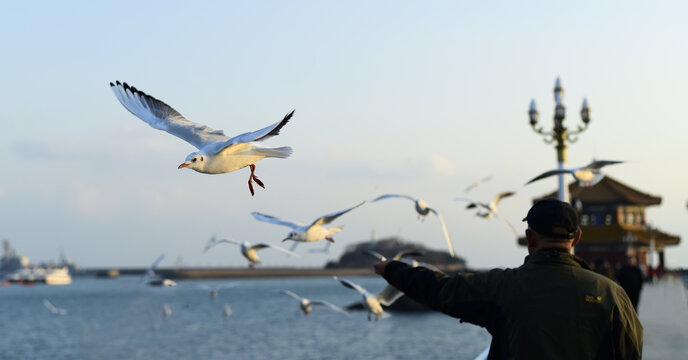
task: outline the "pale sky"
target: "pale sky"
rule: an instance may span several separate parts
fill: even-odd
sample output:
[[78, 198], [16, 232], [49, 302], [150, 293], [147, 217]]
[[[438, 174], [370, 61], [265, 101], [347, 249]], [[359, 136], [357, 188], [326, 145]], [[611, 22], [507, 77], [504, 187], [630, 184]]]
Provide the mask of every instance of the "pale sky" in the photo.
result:
[[[501, 203], [501, 213], [522, 233], [524, 216], [533, 199], [556, 189], [556, 177], [524, 186], [535, 175], [556, 167], [555, 150], [529, 128], [527, 112], [531, 98], [537, 101], [542, 125], [552, 128], [554, 80], [561, 76], [567, 108], [567, 127], [581, 125], [579, 113], [584, 96], [591, 106], [591, 126], [569, 150], [568, 167], [583, 166], [594, 158], [628, 161], [605, 169], [609, 175], [637, 189], [663, 198], [662, 205], [648, 209], [649, 220], [662, 231], [681, 236], [683, 244], [666, 250], [668, 267], [688, 266], [687, 170], [681, 155], [688, 153], [688, 117], [684, 107], [688, 78], [686, 1], [582, 1], [571, 5], [551, 2], [383, 1], [139, 2], [45, 2], [39, 3], [6, 3], [0, 16], [3, 52], [0, 58], [0, 155], [4, 164], [0, 177], [0, 235], [34, 262], [56, 259], [61, 249], [81, 266], [147, 266], [162, 252], [168, 256], [161, 266], [170, 267], [179, 256], [187, 266], [246, 266], [236, 246], [226, 244], [201, 254], [205, 241], [215, 234], [241, 241], [279, 243], [290, 229], [257, 221], [249, 213], [256, 211], [303, 223], [385, 193], [400, 193], [422, 198], [444, 215], [458, 253], [473, 267], [518, 266], [527, 252], [501, 222], [480, 219], [453, 198], [467, 195], [485, 202], [504, 189], [518, 192]], [[268, 147], [292, 146], [295, 154], [287, 160], [267, 159], [257, 163], [256, 173], [267, 185], [252, 198], [247, 190], [248, 168], [217, 176], [176, 168], [194, 148], [182, 140], [148, 126], [120, 105], [107, 84], [122, 80], [171, 105], [190, 120], [236, 135], [272, 124], [293, 108], [296, 114], [279, 135], [261, 144]], [[446, 249], [437, 218], [418, 221], [410, 202], [394, 199], [366, 205], [336, 220], [345, 226], [328, 255], [307, 252], [325, 243], [299, 245], [300, 258], [264, 250], [262, 266], [319, 266], [340, 256], [347, 245], [368, 239], [374, 230], [379, 237], [400, 236], [435, 249]], [[491, 174], [494, 180], [466, 195], [462, 190], [472, 182]]]

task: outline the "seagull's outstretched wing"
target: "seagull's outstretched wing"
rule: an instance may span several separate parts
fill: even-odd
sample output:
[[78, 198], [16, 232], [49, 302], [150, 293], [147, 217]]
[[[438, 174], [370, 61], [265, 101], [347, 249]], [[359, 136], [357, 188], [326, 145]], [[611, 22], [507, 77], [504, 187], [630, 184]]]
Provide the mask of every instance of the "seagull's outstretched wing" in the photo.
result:
[[281, 225], [289, 227], [293, 229], [300, 227], [302, 225], [298, 223], [287, 221], [282, 220], [275, 217], [257, 212], [253, 212], [252, 214], [254, 218], [255, 218], [260, 221], [266, 222], [274, 224]]
[[67, 314], [67, 310], [60, 308], [55, 307], [48, 299], [43, 299], [43, 303], [46, 308], [52, 313], [54, 314], [65, 315]]
[[375, 297], [382, 305], [389, 306], [395, 302], [399, 298], [404, 294], [394, 287], [390, 285], [388, 285], [378, 294]]
[[211, 143], [223, 143], [230, 139], [220, 130], [214, 130], [204, 125], [192, 122], [183, 117], [181, 114], [165, 103], [127, 84], [116, 81], [116, 83], [110, 83], [111, 88], [117, 98], [124, 107], [133, 114], [154, 128], [165, 131], [191, 144], [199, 149]]
[[515, 192], [511, 191], [506, 191], [499, 193], [496, 197], [495, 196], [494, 203], [497, 204], [501, 201], [501, 199], [511, 196], [515, 194]]
[[587, 169], [594, 169], [596, 170], [608, 165], [623, 163], [625, 161], [605, 160], [596, 160], [584, 167]]
[[470, 209], [478, 207], [481, 207], [489, 210], [489, 205], [487, 204], [472, 200], [472, 199], [461, 197], [460, 197], [453, 199], [457, 201], [468, 202], [468, 204], [465, 209]]
[[354, 206], [344, 210], [325, 215], [315, 220], [309, 227], [309, 228], [313, 226], [319, 225], [323, 225], [328, 224], [333, 221], [338, 217], [354, 209], [359, 207], [365, 203], [367, 201], [364, 201]]
[[251, 247], [252, 249], [259, 250], [265, 248], [269, 248], [283, 252], [291, 256], [297, 256], [299, 255], [295, 253], [277, 246], [261, 243], [260, 243]]
[[416, 199], [412, 197], [407, 195], [397, 194], [385, 194], [387, 195], [382, 195], [372, 200], [371, 202], [374, 202], [386, 199], [393, 198], [404, 198], [414, 202], [416, 201]]
[[455, 257], [454, 248], [452, 241], [448, 232], [448, 230], [445, 221], [444, 221], [442, 216], [438, 213], [436, 213], [440, 221], [445, 239], [446, 240], [449, 252], [452, 257]]
[[469, 185], [464, 191], [466, 193], [475, 188], [480, 186], [484, 183], [492, 179], [492, 176], [488, 176], [486, 177], [481, 179]]
[[495, 213], [494, 215], [497, 217], [510, 229], [514, 236], [518, 236], [518, 234], [517, 232], [511, 223], [506, 219], [500, 215]]
[[281, 293], [291, 297], [297, 300], [301, 301], [302, 298], [300, 296], [293, 292], [289, 290], [283, 289], [277, 289], [279, 290], [275, 290], [275, 292]]
[[310, 303], [313, 305], [322, 305], [327, 307], [334, 311], [335, 311], [350, 317], [350, 314], [345, 310], [337, 306], [325, 301], [319, 300], [312, 300]]
[[526, 185], [534, 182], [541, 179], [554, 175], [571, 173], [571, 170], [567, 169], [553, 169], [555, 170], [550, 170], [539, 175], [527, 182]]
[[413, 256], [424, 256], [426, 252], [415, 250], [404, 250], [399, 252], [391, 259], [397, 261], [403, 259], [401, 258], [405, 258]]
[[[386, 261], [387, 259], [386, 257], [379, 253], [373, 250], [369, 249], [365, 249], [361, 251], [364, 254], [366, 254], [374, 257], [381, 261]], [[393, 260], [397, 260], [399, 259], [395, 259]]]
[[140, 282], [141, 285], [149, 281], [155, 274], [154, 270], [165, 257], [165, 254], [161, 254], [151, 265], [143, 276]]
[[203, 251], [204, 253], [211, 248], [218, 244], [223, 243], [229, 243], [239, 245], [237, 241], [229, 239], [217, 239], [214, 235], [206, 244]]
[[335, 275], [334, 279], [339, 281], [346, 287], [353, 289], [357, 291], [361, 294], [363, 295], [369, 293], [366, 289], [359, 285], [344, 279], [341, 279], [336, 276]]
[[274, 136], [278, 135], [282, 127], [290, 120], [293, 115], [295, 110], [293, 110], [284, 116], [285, 117], [280, 121], [276, 123], [259, 130], [252, 132], [241, 134], [231, 138], [226, 145], [227, 146], [238, 143], [244, 143], [258, 141], [262, 141]]

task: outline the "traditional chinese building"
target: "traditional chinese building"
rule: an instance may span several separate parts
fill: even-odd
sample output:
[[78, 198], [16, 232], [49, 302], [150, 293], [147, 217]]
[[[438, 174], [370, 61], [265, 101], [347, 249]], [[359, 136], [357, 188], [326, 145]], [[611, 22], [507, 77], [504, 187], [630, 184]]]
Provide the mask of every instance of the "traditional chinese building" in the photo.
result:
[[[607, 176], [594, 186], [584, 187], [575, 182], [569, 184], [571, 204], [578, 210], [580, 223], [583, 234], [581, 241], [575, 248], [575, 254], [590, 264], [606, 260], [613, 266], [623, 264], [627, 256], [635, 257], [639, 265], [655, 269], [662, 273], [664, 269], [664, 251], [666, 247], [679, 245], [680, 237], [666, 233], [650, 225], [645, 212], [646, 207], [661, 204], [661, 198], [641, 192]], [[652, 263], [650, 257], [651, 251], [658, 252], [658, 263]], [[537, 199], [556, 197], [556, 191]], [[525, 238], [518, 238], [519, 245], [526, 245]]]

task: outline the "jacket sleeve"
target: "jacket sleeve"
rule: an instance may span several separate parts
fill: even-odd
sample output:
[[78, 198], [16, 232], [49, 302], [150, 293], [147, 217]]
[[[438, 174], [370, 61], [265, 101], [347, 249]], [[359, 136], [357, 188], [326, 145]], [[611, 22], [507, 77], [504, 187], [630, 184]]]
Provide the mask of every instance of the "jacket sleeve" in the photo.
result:
[[614, 346], [615, 358], [620, 359], [642, 359], [643, 332], [643, 328], [635, 313], [635, 311], [630, 302], [625, 296], [621, 296], [613, 310], [612, 315], [612, 328], [614, 340]]
[[495, 289], [493, 282], [494, 274], [472, 275], [464, 275], [460, 274], [449, 276], [441, 272], [436, 272], [423, 267], [413, 267], [401, 262], [393, 261], [387, 264], [384, 277], [388, 282], [411, 298], [435, 310], [457, 318], [482, 326], [486, 326], [494, 309], [495, 303], [490, 299], [496, 295], [485, 289]]

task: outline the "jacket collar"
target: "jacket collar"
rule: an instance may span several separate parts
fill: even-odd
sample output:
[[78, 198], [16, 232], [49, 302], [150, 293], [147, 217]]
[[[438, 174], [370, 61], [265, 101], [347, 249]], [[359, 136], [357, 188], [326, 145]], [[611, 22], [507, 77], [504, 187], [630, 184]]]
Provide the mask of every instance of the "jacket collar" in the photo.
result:
[[592, 270], [587, 263], [581, 258], [559, 249], [544, 249], [535, 252], [527, 256], [524, 261], [524, 264], [531, 263], [543, 264], [544, 263], [557, 263], [579, 267], [589, 270]]

